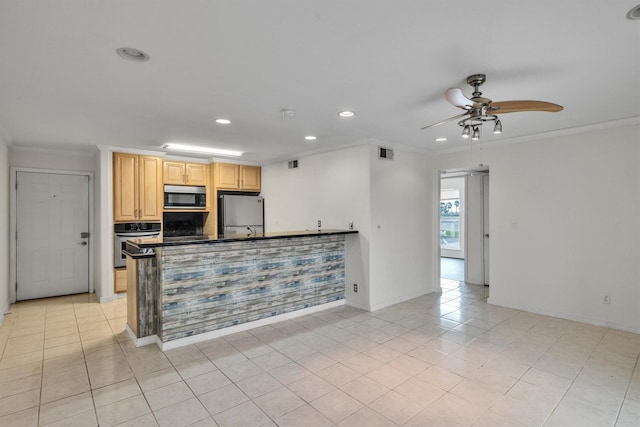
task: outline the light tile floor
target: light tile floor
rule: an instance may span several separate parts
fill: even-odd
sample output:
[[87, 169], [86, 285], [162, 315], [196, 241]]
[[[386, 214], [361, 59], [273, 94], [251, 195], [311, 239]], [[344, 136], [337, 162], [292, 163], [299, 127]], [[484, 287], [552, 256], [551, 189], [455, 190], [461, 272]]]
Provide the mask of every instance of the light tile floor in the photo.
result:
[[163, 353], [154, 345], [135, 349], [124, 332], [126, 309], [124, 298], [101, 306], [90, 294], [23, 302], [13, 305], [0, 330], [0, 426], [188, 426], [410, 426], [640, 426], [640, 369], [637, 365], [640, 348], [640, 335], [488, 305], [485, 288], [443, 280], [443, 295], [429, 295], [371, 313], [344, 306]]

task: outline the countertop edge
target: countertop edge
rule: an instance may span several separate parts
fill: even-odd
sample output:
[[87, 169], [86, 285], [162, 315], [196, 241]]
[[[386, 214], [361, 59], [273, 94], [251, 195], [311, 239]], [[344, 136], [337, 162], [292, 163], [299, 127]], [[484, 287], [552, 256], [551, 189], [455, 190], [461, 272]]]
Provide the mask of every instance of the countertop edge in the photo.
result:
[[[358, 230], [343, 230], [330, 229], [326, 230], [321, 230], [316, 232], [312, 231], [298, 231], [275, 233], [272, 235], [251, 235], [225, 238], [209, 239], [187, 240], [189, 239], [164, 242], [153, 242], [154, 239], [131, 239], [126, 244], [139, 248], [153, 248], [205, 244], [219, 244], [233, 242], [265, 240], [323, 236], [353, 234], [357, 234]], [[150, 240], [146, 243], [144, 240]]]

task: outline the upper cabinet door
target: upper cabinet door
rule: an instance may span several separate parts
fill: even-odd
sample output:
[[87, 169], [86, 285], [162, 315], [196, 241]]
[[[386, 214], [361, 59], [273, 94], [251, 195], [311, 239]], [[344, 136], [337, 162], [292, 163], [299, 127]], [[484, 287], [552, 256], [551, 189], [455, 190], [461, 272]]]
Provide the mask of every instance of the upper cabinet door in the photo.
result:
[[257, 166], [246, 166], [240, 165], [239, 169], [240, 175], [240, 187], [242, 190], [259, 191], [261, 190], [261, 168]]
[[206, 186], [208, 179], [208, 164], [186, 163], [186, 181], [185, 179], [187, 185], [202, 186]]
[[219, 163], [214, 163], [214, 169], [216, 170], [215, 179], [215, 187], [225, 189], [239, 189], [238, 165], [233, 164]]
[[137, 182], [137, 155], [121, 153], [114, 153], [113, 158], [113, 195], [114, 221], [133, 221], [137, 220], [138, 199]]
[[179, 162], [163, 161], [163, 179], [164, 184], [184, 185], [186, 180], [186, 170], [184, 162]]
[[138, 165], [139, 187], [139, 219], [145, 221], [162, 221], [162, 211], [164, 203], [163, 189], [162, 185], [163, 167], [162, 159], [158, 157], [143, 156], [139, 156]]

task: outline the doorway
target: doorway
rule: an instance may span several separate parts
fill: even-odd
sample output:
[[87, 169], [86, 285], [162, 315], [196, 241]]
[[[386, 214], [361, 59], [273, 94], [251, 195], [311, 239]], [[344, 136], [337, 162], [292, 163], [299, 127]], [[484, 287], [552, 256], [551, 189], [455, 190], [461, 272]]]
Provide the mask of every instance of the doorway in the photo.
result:
[[441, 278], [451, 280], [460, 281], [464, 281], [464, 255], [465, 243], [464, 239], [465, 227], [465, 202], [466, 178], [462, 176], [441, 178], [440, 193], [440, 217], [439, 221], [441, 262]]
[[440, 211], [439, 234], [440, 262], [441, 280], [453, 280], [470, 284], [489, 285], [490, 276], [489, 265], [490, 236], [489, 231], [490, 220], [489, 205], [489, 171], [487, 167], [481, 169], [465, 170], [448, 170], [440, 173]]
[[15, 237], [12, 241], [11, 255], [14, 259], [12, 263], [12, 282], [15, 286], [11, 293], [11, 300], [15, 301], [88, 292], [92, 291], [90, 255], [91, 249], [90, 239], [91, 233], [90, 229], [91, 173], [86, 173], [17, 169], [11, 174], [12, 182], [12, 217], [11, 226]]

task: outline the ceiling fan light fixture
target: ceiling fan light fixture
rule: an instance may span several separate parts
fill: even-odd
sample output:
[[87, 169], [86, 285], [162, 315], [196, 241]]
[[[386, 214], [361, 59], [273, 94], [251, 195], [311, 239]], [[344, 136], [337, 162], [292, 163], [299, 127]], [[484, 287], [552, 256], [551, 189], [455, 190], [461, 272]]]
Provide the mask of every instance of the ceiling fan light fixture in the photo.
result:
[[138, 62], [145, 62], [149, 60], [149, 55], [139, 49], [127, 47], [122, 47], [117, 49], [116, 50], [117, 54], [124, 59], [129, 61]]
[[476, 141], [480, 139], [480, 132], [479, 127], [475, 126], [473, 129], [473, 131], [471, 139], [472, 141]]
[[496, 134], [501, 134], [502, 132], [502, 125], [500, 120], [498, 118], [495, 122], [493, 133]]
[[463, 128], [462, 134], [462, 138], [467, 139], [470, 137], [471, 133], [471, 128], [469, 125], [465, 125]]
[[640, 5], [638, 5], [634, 7], [626, 14], [626, 18], [630, 20], [640, 20]]

